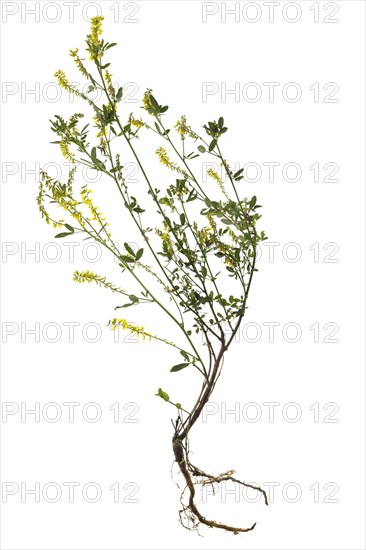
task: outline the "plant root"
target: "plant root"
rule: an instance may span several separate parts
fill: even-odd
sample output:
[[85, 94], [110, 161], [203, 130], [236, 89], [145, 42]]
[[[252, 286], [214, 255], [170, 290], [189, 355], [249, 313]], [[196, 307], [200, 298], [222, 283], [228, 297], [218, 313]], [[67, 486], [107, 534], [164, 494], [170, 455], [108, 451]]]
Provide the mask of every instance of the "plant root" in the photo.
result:
[[[217, 476], [210, 475], [195, 466], [189, 461], [187, 448], [183, 443], [180, 437], [175, 434], [173, 438], [173, 450], [175, 459], [184, 478], [186, 485], [181, 494], [181, 503], [183, 508], [180, 510], [179, 515], [182, 526], [189, 530], [198, 530], [199, 525], [202, 524], [212, 528], [216, 528], [231, 532], [236, 535], [242, 532], [247, 532], [253, 530], [257, 524], [255, 523], [249, 527], [235, 527], [205, 518], [199, 511], [195, 502], [195, 497], [196, 493], [195, 484], [206, 485], [212, 485], [220, 483], [224, 481], [231, 481], [260, 492], [263, 496], [266, 505], [268, 506], [268, 500], [266, 492], [259, 487], [242, 481], [233, 477], [234, 471], [232, 470], [222, 473]], [[189, 493], [188, 503], [183, 502], [185, 490], [188, 489]], [[205, 478], [198, 481], [194, 481], [192, 477], [201, 478]]]

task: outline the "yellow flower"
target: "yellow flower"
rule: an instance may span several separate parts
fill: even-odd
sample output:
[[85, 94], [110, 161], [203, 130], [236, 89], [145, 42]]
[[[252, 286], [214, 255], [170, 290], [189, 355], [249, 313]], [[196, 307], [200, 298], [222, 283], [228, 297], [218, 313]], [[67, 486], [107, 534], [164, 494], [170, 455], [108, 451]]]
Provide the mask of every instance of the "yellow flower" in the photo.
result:
[[50, 225], [50, 217], [44, 206], [44, 201], [45, 191], [43, 182], [46, 177], [48, 176], [44, 173], [46, 172], [41, 172], [41, 179], [39, 187], [39, 193], [37, 197], [37, 201], [38, 207], [42, 217], [42, 219], [45, 219], [46, 223]]
[[76, 161], [74, 159], [75, 155], [75, 154], [70, 151], [69, 146], [69, 142], [64, 138], [63, 138], [60, 143], [60, 148], [63, 155], [66, 159], [73, 163]]
[[207, 175], [209, 176], [217, 182], [221, 190], [227, 199], [229, 200], [229, 196], [226, 190], [223, 182], [218, 173], [216, 172], [211, 168], [210, 167], [207, 171]]
[[60, 87], [66, 90], [69, 90], [69, 82], [64, 71], [60, 70], [59, 70], [54, 73], [54, 74]]
[[207, 214], [206, 217], [209, 223], [209, 225], [213, 232], [216, 232], [217, 226], [215, 221], [212, 215], [211, 214]]
[[162, 164], [170, 169], [173, 169], [173, 163], [172, 163], [168, 154], [165, 148], [163, 147], [159, 147], [155, 152], [158, 156], [159, 160]]
[[186, 116], [184, 114], [176, 123], [174, 127], [175, 127], [178, 133], [180, 133], [181, 139], [184, 140], [186, 135], [187, 135], [193, 139], [196, 140], [198, 139], [198, 135], [192, 130], [190, 126], [187, 126], [186, 120]]
[[233, 231], [233, 230], [229, 228], [228, 230], [228, 234], [229, 234], [232, 240], [235, 244], [238, 244], [239, 240], [237, 236]]
[[148, 110], [153, 107], [151, 101], [152, 90], [151, 89], [147, 89], [149, 90], [146, 90], [143, 96], [142, 102], [143, 106], [144, 109]]
[[175, 163], [171, 161], [169, 156], [165, 148], [163, 147], [159, 147], [155, 152], [157, 155], [159, 159], [160, 163], [167, 167], [168, 169], [173, 170], [183, 175], [187, 180], [191, 178], [190, 177], [188, 173], [181, 168]]
[[102, 16], [94, 16], [96, 17], [92, 17], [91, 22], [91, 36], [90, 34], [91, 42], [96, 46], [100, 45], [99, 44], [99, 35], [101, 35], [103, 31], [102, 26], [102, 22], [105, 18]]
[[124, 319], [119, 319], [115, 318], [109, 321], [108, 326], [111, 326], [114, 331], [119, 327], [125, 330], [129, 330], [131, 334], [135, 334], [141, 337], [144, 341], [147, 337], [151, 342], [152, 336], [150, 333], [146, 332], [143, 326], [140, 327], [136, 325], [132, 324], [128, 322]]
[[218, 247], [219, 251], [223, 254], [224, 254], [224, 263], [230, 266], [231, 267], [235, 267], [235, 263], [232, 261], [232, 257], [235, 253], [235, 249], [229, 245], [225, 243], [220, 243]]
[[74, 50], [70, 49], [70, 56], [73, 58], [76, 65], [78, 69], [83, 75], [83, 76], [87, 78], [89, 77], [88, 73], [83, 64], [82, 61], [78, 55], [78, 48], [77, 48]]
[[[91, 219], [88, 221], [97, 221], [104, 229], [109, 223], [104, 223], [106, 219], [101, 214], [98, 207], [94, 205], [92, 200], [90, 196], [92, 194], [92, 190], [88, 190], [86, 183], [81, 189], [80, 192], [82, 203], [87, 206], [91, 214]], [[111, 236], [110, 232], [106, 231], [107, 236]]]
[[211, 233], [211, 228], [209, 227], [205, 227], [201, 229], [200, 229], [197, 231], [198, 235], [198, 239], [200, 244], [203, 245], [207, 245], [210, 243], [212, 234]]
[[221, 181], [221, 179], [218, 173], [216, 172], [211, 168], [210, 168], [207, 170], [207, 174], [217, 182], [220, 183]]
[[145, 126], [148, 126], [140, 119], [135, 119], [131, 112], [129, 119], [129, 123], [133, 126], [139, 129]]
[[116, 93], [111, 80], [111, 75], [107, 69], [104, 74], [105, 79], [106, 81], [108, 92], [112, 99], [113, 100], [115, 100], [116, 96]]
[[80, 271], [75, 271], [73, 276], [73, 280], [78, 283], [82, 283], [86, 282], [91, 283], [92, 281], [96, 281], [97, 277], [93, 272], [89, 271], [79, 272]]
[[169, 230], [169, 229], [164, 221], [163, 223], [164, 227], [164, 231], [158, 230], [157, 228], [156, 232], [162, 240], [162, 241], [165, 245], [167, 253], [171, 255], [172, 255], [174, 251], [173, 248]]
[[85, 99], [91, 104], [91, 102], [86, 96], [70, 85], [68, 80], [64, 71], [60, 70], [53, 74], [56, 78], [58, 85], [63, 89], [69, 92], [74, 94], [79, 97], [83, 97]]

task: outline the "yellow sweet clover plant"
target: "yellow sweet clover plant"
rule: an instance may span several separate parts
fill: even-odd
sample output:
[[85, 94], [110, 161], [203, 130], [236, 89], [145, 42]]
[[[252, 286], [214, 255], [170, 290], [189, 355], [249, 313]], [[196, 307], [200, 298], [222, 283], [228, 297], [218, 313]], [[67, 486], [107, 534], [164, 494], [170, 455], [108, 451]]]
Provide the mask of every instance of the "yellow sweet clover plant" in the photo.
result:
[[[180, 519], [185, 528], [196, 529], [200, 524], [237, 533], [251, 530], [256, 525], [237, 527], [205, 518], [197, 508], [195, 486], [219, 483], [226, 480], [257, 489], [268, 503], [265, 491], [234, 478], [231, 471], [212, 476], [190, 462], [188, 437], [213, 392], [223, 366], [223, 360], [243, 320], [256, 264], [258, 244], [266, 238], [264, 232], [257, 233], [256, 225], [260, 218], [256, 196], [241, 199], [236, 186], [243, 178], [243, 169], [233, 171], [221, 152], [221, 138], [227, 131], [223, 117], [204, 125], [205, 138], [193, 130], [183, 114], [176, 122], [172, 131], [162, 122], [169, 107], [160, 105], [149, 88], [144, 94], [141, 105], [152, 123], [118, 109], [123, 97], [123, 87], [115, 89], [109, 63], [104, 60], [105, 54], [117, 44], [105, 42], [102, 36], [102, 15], [92, 18], [90, 32], [85, 40], [89, 61], [79, 55], [79, 49], [69, 50], [77, 68], [89, 84], [85, 94], [72, 85], [63, 70], [57, 70], [55, 76], [60, 87], [85, 102], [92, 110], [92, 124], [82, 125], [83, 113], [76, 113], [67, 120], [57, 114], [51, 122], [51, 129], [58, 137], [57, 142], [62, 154], [73, 166], [67, 181], [62, 183], [42, 171], [37, 203], [43, 219], [54, 227], [64, 229], [55, 236], [61, 238], [77, 234], [96, 241], [118, 259], [121, 275], [128, 284], [133, 282], [139, 289], [139, 295], [124, 290], [92, 271], [74, 272], [74, 280], [79, 283], [94, 283], [126, 297], [128, 301], [115, 309], [151, 304], [166, 315], [187, 343], [185, 348], [122, 318], [113, 317], [108, 324], [115, 330], [122, 329], [148, 341], [157, 340], [174, 347], [181, 360], [169, 370], [175, 373], [190, 367], [196, 369], [201, 381], [191, 408], [171, 400], [168, 393], [159, 388], [156, 395], [176, 408], [172, 441], [174, 456], [184, 480], [181, 502]], [[122, 253], [111, 233], [107, 219], [93, 201], [91, 188], [77, 178], [76, 169], [83, 164], [115, 182], [126, 215], [144, 243], [144, 248], [135, 250], [126, 242]], [[155, 187], [154, 176], [148, 175], [135, 143], [145, 131], [155, 133], [162, 144], [154, 150], [158, 161], [169, 170], [170, 184], [164, 188]], [[146, 187], [146, 206], [131, 193], [119, 152], [121, 140], [126, 144], [138, 166]], [[211, 168], [206, 172], [210, 179], [204, 185], [194, 174], [192, 160], [205, 154], [220, 164], [223, 176]], [[61, 220], [50, 213], [48, 206], [52, 201], [63, 211]], [[146, 210], [156, 218], [156, 227], [148, 227], [144, 219]], [[90, 97], [97, 89], [102, 95], [102, 99], [93, 101]], [[93, 72], [86, 67], [90, 60], [93, 65]], [[212, 199], [217, 193], [221, 193], [221, 200]], [[90, 146], [89, 138], [97, 140], [94, 146]]]

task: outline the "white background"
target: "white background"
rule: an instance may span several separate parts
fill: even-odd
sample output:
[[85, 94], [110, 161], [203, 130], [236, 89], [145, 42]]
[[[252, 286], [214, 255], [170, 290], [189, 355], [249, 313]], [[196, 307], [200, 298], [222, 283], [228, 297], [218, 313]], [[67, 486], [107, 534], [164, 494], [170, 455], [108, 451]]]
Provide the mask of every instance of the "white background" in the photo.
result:
[[[144, 1], [135, 6], [105, 2], [74, 2], [74, 21], [67, 2], [2, 2], [2, 272], [3, 339], [2, 400], [15, 414], [2, 416], [2, 484], [11, 483], [20, 489], [2, 504], [1, 549], [153, 549], [157, 548], [364, 549], [364, 458], [363, 269], [364, 171], [364, 2], [356, 1], [283, 3], [275, 8], [273, 23], [265, 2], [238, 2], [238, 21], [230, 14], [225, 22], [223, 3]], [[130, 100], [140, 98], [148, 86], [161, 103], [171, 106], [165, 119], [171, 126], [182, 113], [198, 131], [205, 122], [224, 116], [229, 129], [222, 143], [228, 161], [259, 164], [263, 171], [258, 183], [240, 182], [242, 196], [256, 194], [263, 207], [261, 225], [276, 248], [272, 262], [265, 246], [252, 289], [246, 323], [252, 323], [227, 355], [224, 372], [212, 398], [211, 413], [191, 433], [192, 462], [215, 474], [234, 467], [239, 478], [262, 484], [276, 484], [273, 501], [267, 509], [262, 501], [254, 504], [220, 493], [201, 507], [209, 517], [246, 526], [258, 521], [253, 532], [236, 536], [202, 527], [202, 538], [183, 529], [178, 523], [179, 493], [170, 476], [173, 410], [154, 395], [160, 385], [176, 400], [190, 405], [199, 390], [199, 377], [187, 370], [173, 375], [168, 369], [178, 359], [174, 350], [155, 342], [113, 342], [113, 333], [105, 327], [119, 298], [93, 286], [79, 286], [72, 281], [73, 270], [90, 269], [110, 277], [122, 287], [129, 285], [106, 254], [92, 264], [83, 245], [76, 246], [73, 260], [64, 241], [58, 241], [58, 249], [47, 247], [56, 232], [41, 221], [35, 201], [39, 176], [26, 172], [50, 162], [63, 163], [47, 121], [57, 113], [68, 116], [86, 106], [71, 103], [66, 93], [54, 101], [53, 72], [62, 67], [73, 81], [82, 82], [67, 53], [70, 47], [82, 46], [97, 5], [104, 16], [105, 39], [119, 43], [110, 53], [112, 78], [121, 84], [132, 83]], [[128, 310], [128, 320], [144, 325], [147, 330], [173, 339], [177, 336], [166, 318], [157, 310]], [[103, 212], [126, 217], [124, 208], [117, 209], [115, 192], [102, 179], [93, 186]], [[41, 495], [39, 504], [30, 494], [21, 502], [21, 482], [28, 490], [39, 483], [41, 488], [52, 481], [63, 489], [59, 502], [51, 503]], [[22, 401], [28, 409], [54, 402], [61, 408], [62, 418], [52, 424], [46, 411], [36, 423], [34, 415], [21, 416]], [[138, 144], [154, 177], [170, 177], [159, 169], [149, 139]], [[84, 501], [81, 489], [91, 481], [99, 486], [103, 493], [97, 504]], [[103, 414], [94, 424], [81, 416], [83, 405], [96, 401]], [[289, 161], [302, 167], [299, 182], [286, 181], [280, 171]], [[99, 324], [102, 335], [96, 344], [86, 341], [82, 331], [88, 323]], [[139, 242], [124, 218], [120, 223], [117, 241]], [[249, 82], [256, 82], [263, 96], [253, 103], [241, 92]], [[281, 93], [289, 82], [296, 82], [303, 95], [294, 103]], [[125, 121], [132, 110], [139, 116], [139, 104], [126, 101], [119, 109]], [[325, 182], [325, 163], [337, 164], [336, 182]], [[291, 343], [294, 332], [281, 333], [288, 322], [301, 328], [300, 340]], [[265, 162], [281, 163], [274, 181], [270, 183]], [[203, 99], [202, 90], [206, 83], [216, 83], [218, 92]], [[336, 103], [324, 101], [334, 87], [324, 89], [327, 83], [337, 83]], [[69, 422], [66, 402], [77, 402], [74, 423]], [[80, 483], [70, 504], [66, 482]], [[121, 501], [114, 504], [111, 486], [120, 483]], [[269, 101], [267, 82], [278, 82], [273, 100]], [[268, 322], [279, 323], [272, 343], [269, 339]], [[113, 422], [113, 403], [120, 405], [120, 422]], [[24, 332], [39, 323], [40, 339]], [[123, 502], [137, 484], [136, 503]], [[313, 164], [320, 163], [320, 182], [314, 181]], [[67, 323], [78, 323], [72, 344]], [[272, 423], [269, 419], [269, 403], [278, 403]], [[203, 23], [203, 9], [218, 10]], [[314, 323], [320, 323], [319, 342], [314, 342]], [[241, 96], [224, 95], [237, 84]], [[334, 342], [324, 342], [337, 324]], [[319, 83], [319, 99], [314, 97], [314, 83]], [[55, 250], [61, 255], [57, 261], [50, 261]], [[290, 422], [296, 412], [300, 414], [298, 422]], [[239, 416], [224, 412], [236, 408]], [[319, 503], [313, 496], [319, 486]], [[289, 261], [300, 251], [299, 261]], [[36, 8], [40, 16], [26, 12]], [[313, 21], [319, 8], [319, 23]], [[339, 22], [324, 22], [326, 16]], [[94, 338], [92, 327], [86, 338]]]

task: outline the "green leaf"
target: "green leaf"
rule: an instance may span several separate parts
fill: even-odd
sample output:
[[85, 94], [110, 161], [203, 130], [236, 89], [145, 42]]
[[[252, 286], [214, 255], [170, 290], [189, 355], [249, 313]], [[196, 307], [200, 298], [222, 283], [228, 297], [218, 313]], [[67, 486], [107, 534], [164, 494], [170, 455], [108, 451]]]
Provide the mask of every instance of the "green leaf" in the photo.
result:
[[209, 152], [213, 151], [214, 147], [215, 148], [217, 144], [217, 140], [215, 139], [213, 139], [210, 144], [209, 147]]
[[180, 403], [176, 403], [175, 405], [177, 408], [178, 409], [182, 409], [182, 405]]
[[118, 101], [121, 100], [123, 93], [123, 89], [121, 86], [118, 90], [117, 95], [116, 93], [116, 98]]
[[199, 145], [197, 149], [202, 153], [205, 153], [206, 152], [206, 148], [204, 146], [200, 145]]
[[131, 256], [135, 256], [135, 254], [133, 250], [128, 244], [128, 242], [127, 244], [125, 241], [124, 246], [127, 251]]
[[170, 372], [177, 372], [189, 366], [189, 363], [183, 363], [173, 366], [170, 370]]
[[185, 361], [189, 361], [189, 358], [188, 353], [183, 350], [180, 350], [180, 354], [187, 360]]
[[223, 117], [220, 117], [218, 121], [219, 128], [222, 129], [224, 122], [224, 121]]
[[64, 232], [60, 233], [56, 235], [55, 234], [55, 238], [63, 238], [73, 234], [73, 232]]
[[136, 296], [131, 294], [131, 295], [128, 296], [131, 301], [131, 302], [135, 303], [139, 302], [139, 298]]
[[183, 213], [180, 214], [180, 219], [181, 225], [184, 225], [186, 220], [185, 214]]
[[122, 255], [121, 258], [124, 262], [129, 263], [134, 263], [135, 261], [135, 259], [128, 256]]
[[251, 209], [252, 208], [255, 206], [257, 199], [257, 197], [255, 196], [253, 196], [249, 204]]
[[245, 168], [242, 168], [238, 170], [234, 175], [234, 179], [235, 179], [243, 173], [244, 169]]
[[166, 401], [169, 401], [170, 399], [169, 395], [160, 388], [159, 387], [157, 395]]
[[138, 260], [142, 257], [144, 250], [145, 249], [139, 249], [138, 252], [137, 251], [135, 258], [136, 256], [136, 260]]
[[152, 105], [155, 109], [159, 109], [159, 105], [157, 101], [156, 100], [153, 95], [150, 95], [150, 100]]
[[96, 147], [93, 147], [91, 151], [91, 157], [94, 162], [97, 160], [96, 153]]
[[64, 225], [68, 231], [71, 231], [69, 232], [74, 233], [74, 228], [68, 224], [66, 222]]

